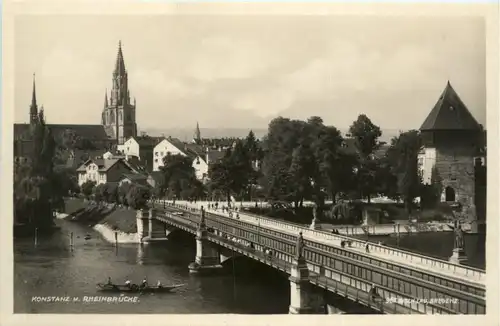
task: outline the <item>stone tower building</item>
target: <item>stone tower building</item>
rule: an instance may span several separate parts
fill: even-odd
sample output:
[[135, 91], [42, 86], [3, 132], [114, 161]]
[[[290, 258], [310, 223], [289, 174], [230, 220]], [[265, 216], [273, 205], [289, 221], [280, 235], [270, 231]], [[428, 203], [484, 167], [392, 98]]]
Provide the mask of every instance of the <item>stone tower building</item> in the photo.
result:
[[135, 99], [132, 105], [130, 101], [130, 95], [128, 87], [128, 75], [125, 67], [121, 45], [121, 42], [119, 42], [118, 52], [115, 67], [112, 78], [112, 89], [108, 100], [107, 90], [105, 94], [104, 107], [102, 113], [102, 123], [108, 136], [116, 141], [118, 145], [123, 144], [128, 138], [137, 136], [136, 113], [136, 104]]
[[441, 181], [443, 191], [441, 197], [441, 202], [458, 203], [462, 208], [462, 212], [467, 213], [468, 217], [475, 220], [475, 200], [476, 190], [475, 169], [476, 164], [481, 164], [484, 153], [483, 137], [484, 133], [482, 126], [477, 122], [460, 98], [449, 82], [448, 82], [438, 101], [425, 120], [420, 128], [423, 144], [423, 148], [419, 155], [419, 164], [423, 177], [423, 182], [429, 184], [434, 172]]

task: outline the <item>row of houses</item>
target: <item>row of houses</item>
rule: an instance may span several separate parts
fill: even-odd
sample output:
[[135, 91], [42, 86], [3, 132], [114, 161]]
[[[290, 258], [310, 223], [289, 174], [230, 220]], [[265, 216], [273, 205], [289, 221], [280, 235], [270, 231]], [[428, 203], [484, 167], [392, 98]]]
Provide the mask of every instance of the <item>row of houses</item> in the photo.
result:
[[99, 184], [119, 182], [126, 182], [148, 184], [153, 187], [161, 180], [161, 169], [163, 166], [163, 159], [168, 155], [182, 155], [190, 158], [197, 179], [203, 182], [207, 180], [209, 166], [218, 161], [223, 157], [228, 147], [222, 147], [216, 148], [204, 146], [193, 143], [184, 143], [175, 138], [141, 136], [139, 137], [131, 137], [122, 145], [117, 146], [116, 152], [107, 151], [101, 155], [97, 155], [90, 157], [82, 164], [77, 168], [78, 178], [78, 183], [80, 186], [87, 181], [93, 181]]

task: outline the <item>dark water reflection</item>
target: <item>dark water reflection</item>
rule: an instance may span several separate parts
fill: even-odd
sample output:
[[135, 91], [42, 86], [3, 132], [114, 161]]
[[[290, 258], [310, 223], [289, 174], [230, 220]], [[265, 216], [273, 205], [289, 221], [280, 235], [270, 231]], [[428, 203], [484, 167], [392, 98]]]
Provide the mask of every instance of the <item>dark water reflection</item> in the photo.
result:
[[[243, 258], [235, 260], [236, 274], [231, 273], [231, 266], [227, 267], [228, 272], [224, 275], [205, 277], [193, 276], [188, 273], [187, 265], [194, 260], [195, 246], [194, 238], [181, 232], [174, 234], [171, 240], [146, 246], [136, 245], [121, 245], [117, 250], [111, 245], [107, 243], [96, 233], [86, 228], [67, 222], [59, 222], [62, 228], [60, 233], [39, 240], [36, 249], [31, 239], [15, 240], [14, 287], [14, 312], [19, 313], [204, 313], [220, 313], [275, 314], [288, 312], [289, 298], [289, 287], [287, 278], [268, 268]], [[109, 275], [117, 282], [122, 282], [127, 279], [137, 282], [146, 276], [152, 283], [159, 279], [166, 283], [182, 283], [186, 286], [171, 294], [141, 295], [138, 303], [48, 303], [32, 302], [32, 296], [63, 296], [78, 297], [99, 295], [94, 284], [105, 281]], [[69, 248], [69, 232], [74, 232], [74, 251]], [[82, 238], [87, 233], [92, 233], [92, 239], [87, 241]]]

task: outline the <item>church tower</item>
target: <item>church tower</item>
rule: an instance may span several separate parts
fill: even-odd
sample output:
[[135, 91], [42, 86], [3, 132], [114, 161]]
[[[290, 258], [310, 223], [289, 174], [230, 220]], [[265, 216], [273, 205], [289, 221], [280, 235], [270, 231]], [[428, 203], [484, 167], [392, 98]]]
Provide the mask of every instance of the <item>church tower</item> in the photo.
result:
[[196, 128], [194, 134], [194, 138], [193, 138], [195, 143], [199, 145], [202, 143], [201, 136], [200, 128], [199, 127], [199, 123], [197, 122]]
[[32, 99], [30, 107], [30, 118], [29, 120], [31, 125], [36, 124], [36, 123], [38, 120], [38, 109], [36, 97], [35, 75], [36, 74], [33, 74], [33, 84], [32, 95]]
[[128, 75], [126, 70], [120, 40], [114, 71], [112, 77], [112, 87], [108, 103], [108, 94], [106, 90], [105, 94], [104, 107], [102, 113], [102, 123], [109, 137], [116, 140], [117, 145], [123, 144], [128, 138], [137, 136], [136, 113], [136, 103], [131, 104], [130, 99], [130, 95], [128, 87]]

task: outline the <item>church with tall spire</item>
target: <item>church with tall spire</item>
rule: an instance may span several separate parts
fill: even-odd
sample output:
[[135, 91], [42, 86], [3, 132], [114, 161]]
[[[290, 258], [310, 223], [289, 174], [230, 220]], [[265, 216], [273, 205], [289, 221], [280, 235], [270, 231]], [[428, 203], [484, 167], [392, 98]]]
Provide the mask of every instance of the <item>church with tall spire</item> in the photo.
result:
[[105, 92], [104, 105], [102, 112], [101, 122], [107, 134], [110, 138], [115, 139], [118, 145], [123, 144], [128, 138], [137, 136], [136, 113], [136, 100], [132, 105], [130, 97], [130, 92], [128, 86], [128, 74], [126, 69], [120, 40], [118, 47], [118, 51], [114, 70], [112, 76], [112, 88], [108, 99], [108, 91]]
[[[50, 128], [57, 141], [71, 135], [77, 143], [76, 147], [80, 150], [87, 152], [102, 152], [102, 150], [111, 150], [117, 146], [124, 143], [128, 138], [137, 136], [136, 113], [135, 109], [136, 107], [135, 98], [131, 104], [130, 93], [128, 87], [128, 77], [123, 56], [121, 41], [119, 42], [115, 65], [112, 75], [112, 85], [111, 92], [106, 91], [104, 98], [104, 105], [102, 109], [100, 123], [96, 124], [50, 124], [50, 117], [46, 117], [47, 126]], [[31, 131], [33, 126], [37, 124], [40, 111], [44, 109], [40, 106], [37, 97], [35, 75], [33, 73], [33, 82], [31, 98], [31, 102], [28, 112], [28, 123], [18, 123], [14, 124], [15, 157], [25, 157], [31, 146]]]
[[36, 97], [36, 91], [35, 78], [35, 74], [33, 74], [33, 84], [32, 95], [32, 99], [30, 107], [30, 124], [35, 124], [38, 120], [38, 109]]

